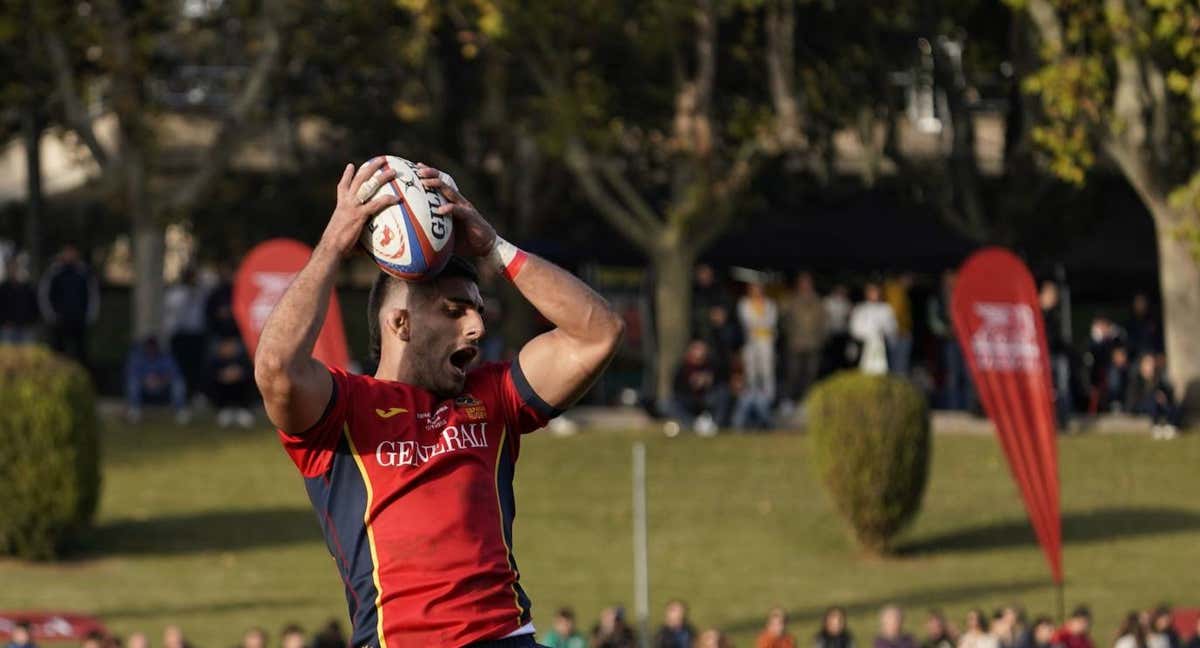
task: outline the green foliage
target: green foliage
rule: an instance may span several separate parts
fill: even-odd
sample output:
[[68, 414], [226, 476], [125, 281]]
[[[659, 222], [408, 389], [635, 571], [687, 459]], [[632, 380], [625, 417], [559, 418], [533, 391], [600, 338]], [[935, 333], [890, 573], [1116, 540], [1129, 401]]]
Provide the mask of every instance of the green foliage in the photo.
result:
[[96, 510], [100, 483], [97, 423], [94, 393], [85, 371], [79, 365], [39, 347], [29, 346], [0, 346], [0, 465], [0, 481], [5, 495], [0, 499], [0, 553], [41, 561], [55, 557], [88, 526]]
[[865, 550], [873, 554], [885, 553], [894, 537], [914, 516], [919, 509], [926, 486], [930, 459], [930, 427], [927, 406], [923, 397], [908, 381], [890, 376], [876, 376], [847, 371], [839, 374], [815, 386], [807, 401], [808, 424], [813, 464], [840, 514], [847, 520], [856, 539]]

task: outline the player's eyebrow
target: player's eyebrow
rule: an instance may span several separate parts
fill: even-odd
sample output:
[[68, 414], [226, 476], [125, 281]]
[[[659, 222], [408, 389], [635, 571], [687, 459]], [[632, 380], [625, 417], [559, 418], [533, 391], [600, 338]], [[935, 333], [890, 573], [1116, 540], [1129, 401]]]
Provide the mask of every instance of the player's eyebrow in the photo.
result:
[[444, 299], [452, 303], [473, 308], [478, 311], [482, 315], [485, 311], [484, 303], [467, 297], [457, 296], [448, 296]]

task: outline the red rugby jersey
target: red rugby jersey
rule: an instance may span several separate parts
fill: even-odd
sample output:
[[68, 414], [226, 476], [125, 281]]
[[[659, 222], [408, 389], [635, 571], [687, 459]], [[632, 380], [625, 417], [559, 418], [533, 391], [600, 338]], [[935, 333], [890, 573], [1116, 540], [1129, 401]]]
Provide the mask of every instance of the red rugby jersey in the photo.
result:
[[534, 394], [516, 363], [482, 365], [468, 374], [462, 394], [443, 400], [423, 388], [330, 369], [334, 388], [328, 408], [315, 426], [298, 437], [279, 432], [284, 447], [305, 478], [308, 493], [343, 581], [353, 627], [351, 645], [396, 648], [466, 645], [476, 641], [502, 638], [531, 622], [530, 603], [519, 583], [519, 572], [512, 551], [512, 528], [515, 510], [512, 482], [522, 434], [540, 428], [558, 412]]

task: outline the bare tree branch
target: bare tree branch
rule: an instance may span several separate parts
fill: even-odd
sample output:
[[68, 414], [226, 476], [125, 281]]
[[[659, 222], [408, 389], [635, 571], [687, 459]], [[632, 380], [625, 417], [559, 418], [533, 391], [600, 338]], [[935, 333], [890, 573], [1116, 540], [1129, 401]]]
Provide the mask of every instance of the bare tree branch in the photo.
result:
[[645, 228], [652, 230], [659, 226], [661, 222], [652, 208], [625, 176], [615, 161], [600, 161], [596, 166], [607, 182], [616, 192], [630, 212], [632, 216], [638, 219]]
[[1048, 0], [1028, 0], [1028, 7], [1029, 13], [1036, 27], [1043, 44], [1042, 56], [1050, 60], [1054, 60], [1060, 57], [1064, 52], [1064, 42], [1062, 26], [1052, 3]]
[[107, 171], [112, 156], [101, 144], [95, 134], [92, 118], [88, 115], [81, 98], [77, 91], [75, 79], [67, 53], [61, 37], [54, 28], [47, 28], [44, 40], [48, 56], [54, 75], [58, 94], [63, 104], [66, 119], [69, 126], [82, 140], [101, 169]]
[[706, 227], [692, 229], [691, 246], [698, 253], [706, 249], [726, 231], [730, 222], [738, 215], [739, 196], [744, 192], [757, 172], [760, 161], [760, 149], [754, 142], [750, 140], [740, 148], [731, 165], [722, 179], [714, 183], [711, 202], [720, 207], [713, 211], [713, 219], [706, 223]]
[[568, 165], [589, 200], [610, 223], [647, 253], [653, 251], [655, 244], [655, 236], [661, 228], [661, 225], [654, 229], [647, 228], [642, 220], [632, 214], [604, 188], [589, 154], [583, 144], [576, 138], [571, 138], [567, 144], [566, 159]]
[[775, 115], [774, 140], [783, 151], [797, 151], [801, 144], [800, 108], [795, 89], [795, 9], [793, 0], [767, 0], [764, 27], [766, 38], [765, 58], [769, 88]]
[[279, 31], [277, 1], [268, 0], [261, 11], [264, 30], [262, 48], [240, 92], [222, 121], [219, 131], [212, 143], [208, 146], [200, 166], [185, 183], [179, 191], [171, 193], [166, 205], [172, 210], [189, 210], [207, 191], [213, 182], [226, 167], [234, 152], [237, 142], [243, 135], [252, 111], [261, 104], [269, 81], [278, 64], [281, 48], [281, 37]]

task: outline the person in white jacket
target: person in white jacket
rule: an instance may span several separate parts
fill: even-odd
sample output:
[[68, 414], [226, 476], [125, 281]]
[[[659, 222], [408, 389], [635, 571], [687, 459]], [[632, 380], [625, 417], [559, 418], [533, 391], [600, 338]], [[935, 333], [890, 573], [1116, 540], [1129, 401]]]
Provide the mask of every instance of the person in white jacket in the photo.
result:
[[864, 288], [864, 301], [856, 305], [850, 314], [849, 327], [850, 334], [861, 342], [862, 346], [859, 364], [861, 371], [870, 374], [884, 374], [888, 372], [887, 341], [898, 334], [898, 324], [892, 308], [887, 302], [883, 301], [880, 285], [871, 281]]
[[745, 333], [745, 343], [742, 350], [746, 390], [754, 392], [769, 404], [774, 400], [776, 387], [775, 372], [775, 345], [778, 332], [778, 310], [774, 301], [765, 295], [762, 283], [749, 283], [747, 293], [739, 302], [737, 308], [739, 319]]

